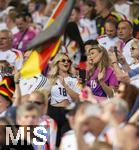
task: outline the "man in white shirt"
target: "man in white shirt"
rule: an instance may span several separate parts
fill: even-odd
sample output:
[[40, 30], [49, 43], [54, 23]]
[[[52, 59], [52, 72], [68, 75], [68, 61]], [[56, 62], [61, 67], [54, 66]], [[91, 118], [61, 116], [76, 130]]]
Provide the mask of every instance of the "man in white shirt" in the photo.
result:
[[117, 36], [117, 21], [113, 19], [108, 19], [110, 20], [106, 20], [104, 27], [105, 27], [105, 31], [106, 35], [103, 35], [98, 38], [98, 40], [99, 44], [103, 46], [105, 48], [106, 48], [107, 51], [111, 48], [116, 46], [116, 44], [119, 40], [119, 38]]
[[122, 51], [123, 54], [126, 59], [127, 63], [130, 65], [132, 64], [131, 51], [130, 53], [131, 45], [132, 43], [134, 38], [133, 37], [133, 26], [131, 22], [127, 20], [125, 20], [121, 21], [118, 25], [118, 36], [123, 42], [121, 48], [123, 50], [119, 50]]
[[0, 60], [5, 60], [10, 64], [16, 68], [17, 70], [21, 69], [23, 62], [23, 57], [21, 52], [17, 50], [12, 48], [12, 35], [10, 31], [6, 30], [1, 30], [0, 33]]

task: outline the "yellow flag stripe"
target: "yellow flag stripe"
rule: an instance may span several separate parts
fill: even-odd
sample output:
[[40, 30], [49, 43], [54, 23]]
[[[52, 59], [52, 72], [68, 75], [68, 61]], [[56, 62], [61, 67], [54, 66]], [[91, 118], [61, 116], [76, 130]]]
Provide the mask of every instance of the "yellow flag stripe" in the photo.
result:
[[[38, 74], [41, 72], [40, 67], [40, 62], [39, 64], [40, 59], [39, 61], [39, 56], [38, 52], [34, 50], [31, 54], [30, 57], [25, 63], [21, 71], [21, 76], [23, 76], [25, 78], [29, 78]], [[33, 71], [30, 71], [31, 70]]]
[[59, 47], [61, 43], [62, 38], [61, 37], [58, 41], [58, 43], [57, 43], [55, 48], [52, 53], [51, 57], [54, 57], [56, 54]]
[[0, 85], [3, 85], [4, 84], [9, 91], [13, 93], [13, 90], [10, 89], [9, 85], [8, 85], [6, 80], [2, 80], [4, 81], [0, 82]]
[[60, 1], [54, 10], [51, 16], [48, 21], [44, 26], [43, 30], [44, 30], [48, 27], [53, 23], [54, 19], [53, 17], [57, 10], [60, 6], [63, 1], [64, 0], [60, 0]]
[[2, 91], [0, 91], [0, 93], [8, 97], [10, 96], [6, 93], [7, 92]]

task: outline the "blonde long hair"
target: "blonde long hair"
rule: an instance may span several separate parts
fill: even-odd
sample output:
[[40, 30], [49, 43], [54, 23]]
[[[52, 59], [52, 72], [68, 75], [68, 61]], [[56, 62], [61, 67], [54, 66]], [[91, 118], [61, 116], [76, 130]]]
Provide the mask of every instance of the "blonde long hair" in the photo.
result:
[[[54, 85], [56, 83], [57, 77], [59, 74], [59, 70], [58, 63], [61, 59], [62, 61], [63, 56], [67, 56], [69, 58], [67, 54], [65, 53], [59, 52], [55, 57], [53, 60], [50, 65], [50, 69], [48, 73], [48, 76], [47, 76], [50, 83], [50, 85]], [[71, 74], [71, 66], [68, 71], [68, 74]]]
[[98, 43], [98, 45], [92, 45], [92, 46], [91, 50], [88, 51], [90, 52], [92, 50], [94, 49], [98, 51], [100, 54], [102, 51], [102, 56], [100, 60], [97, 64], [93, 65], [95, 66], [89, 70], [88, 80], [89, 78], [90, 80], [90, 78], [94, 72], [97, 67], [99, 66], [100, 67], [100, 71], [102, 71], [102, 70], [107, 68], [110, 64], [110, 61], [107, 50], [102, 46], [101, 47]]

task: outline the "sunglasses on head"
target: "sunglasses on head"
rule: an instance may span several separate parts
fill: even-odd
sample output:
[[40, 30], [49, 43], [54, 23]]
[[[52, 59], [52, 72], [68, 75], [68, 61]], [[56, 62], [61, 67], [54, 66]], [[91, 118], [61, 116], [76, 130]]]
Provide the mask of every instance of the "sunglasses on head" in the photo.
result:
[[97, 44], [98, 45], [93, 45], [92, 48], [89, 49], [88, 52], [91, 50], [96, 49], [101, 49], [103, 47], [101, 46]]
[[65, 62], [70, 63], [71, 63], [71, 60], [67, 59], [62, 59], [60, 62], [67, 63]]

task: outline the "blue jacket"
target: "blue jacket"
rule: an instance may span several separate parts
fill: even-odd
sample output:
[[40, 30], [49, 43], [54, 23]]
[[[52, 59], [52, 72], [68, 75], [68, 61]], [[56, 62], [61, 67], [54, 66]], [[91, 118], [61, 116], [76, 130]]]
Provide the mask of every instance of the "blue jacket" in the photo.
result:
[[135, 76], [139, 74], [139, 67], [135, 68], [137, 69], [133, 69], [128, 72], [128, 74], [130, 78]]

